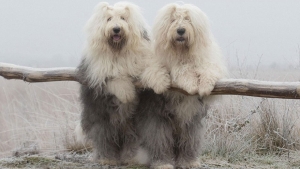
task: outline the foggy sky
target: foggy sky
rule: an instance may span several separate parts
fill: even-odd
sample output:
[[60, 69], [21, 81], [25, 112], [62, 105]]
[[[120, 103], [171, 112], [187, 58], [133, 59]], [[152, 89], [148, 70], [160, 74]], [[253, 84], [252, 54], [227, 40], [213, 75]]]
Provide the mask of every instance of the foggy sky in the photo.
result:
[[[76, 66], [80, 60], [85, 39], [83, 28], [86, 22], [91, 15], [94, 7], [100, 0], [0, 0], [0, 62], [5, 62], [30, 66], [40, 67], [63, 66]], [[242, 65], [257, 65], [261, 57], [260, 65], [269, 65], [275, 63], [289, 65], [299, 65], [300, 50], [297, 46], [300, 46], [300, 0], [289, 0], [287, 1], [277, 0], [189, 0], [184, 3], [191, 3], [202, 9], [207, 15], [211, 22], [211, 28], [215, 37], [222, 49], [225, 58], [229, 66], [237, 65], [237, 60]], [[169, 0], [159, 0], [143, 1], [133, 0], [132, 2], [138, 5], [143, 9], [144, 15], [150, 27], [152, 24], [157, 11], [163, 6], [168, 3], [177, 2]], [[107, 1], [111, 4], [119, 1]]]

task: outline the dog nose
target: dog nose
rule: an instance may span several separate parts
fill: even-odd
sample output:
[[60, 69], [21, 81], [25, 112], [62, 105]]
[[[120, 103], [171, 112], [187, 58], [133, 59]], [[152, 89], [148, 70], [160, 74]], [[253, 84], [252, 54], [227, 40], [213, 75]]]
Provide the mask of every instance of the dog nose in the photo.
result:
[[121, 29], [119, 29], [121, 28], [117, 26], [113, 28], [114, 33], [119, 33]]
[[179, 28], [178, 27], [177, 32], [179, 35], [183, 35], [185, 32], [185, 28]]

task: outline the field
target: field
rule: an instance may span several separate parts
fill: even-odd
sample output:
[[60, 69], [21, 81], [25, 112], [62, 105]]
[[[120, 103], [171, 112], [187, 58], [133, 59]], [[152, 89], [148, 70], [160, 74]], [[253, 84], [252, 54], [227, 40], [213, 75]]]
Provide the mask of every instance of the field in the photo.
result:
[[[100, 168], [97, 164], [90, 163], [90, 149], [75, 141], [74, 129], [80, 116], [80, 105], [78, 101], [78, 84], [74, 82], [58, 82], [31, 84], [15, 80], [6, 80], [0, 77], [0, 168]], [[204, 168], [300, 168], [300, 100], [269, 99], [240, 96], [224, 96], [211, 107], [206, 119], [207, 127], [201, 160]], [[299, 70], [252, 70], [238, 70], [232, 71], [231, 77], [253, 79], [279, 81], [300, 81]]]

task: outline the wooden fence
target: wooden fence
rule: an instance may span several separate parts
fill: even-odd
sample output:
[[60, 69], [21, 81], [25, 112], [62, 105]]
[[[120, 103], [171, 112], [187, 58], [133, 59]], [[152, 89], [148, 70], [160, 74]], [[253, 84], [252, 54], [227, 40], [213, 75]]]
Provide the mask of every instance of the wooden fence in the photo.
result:
[[[263, 81], [243, 79], [225, 79], [217, 82], [212, 92], [212, 95], [238, 95], [260, 97], [274, 98], [293, 99], [300, 99], [300, 82], [277, 82]], [[17, 79], [32, 83], [37, 82], [65, 81], [76, 81], [81, 83], [76, 74], [76, 68], [35, 68], [27, 67], [4, 63], [0, 63], [0, 76], [1, 76], [7, 79]], [[186, 94], [186, 92], [173, 86], [172, 85], [171, 90], [176, 90], [181, 92]], [[136, 83], [135, 85], [140, 88], [143, 87], [140, 83]]]

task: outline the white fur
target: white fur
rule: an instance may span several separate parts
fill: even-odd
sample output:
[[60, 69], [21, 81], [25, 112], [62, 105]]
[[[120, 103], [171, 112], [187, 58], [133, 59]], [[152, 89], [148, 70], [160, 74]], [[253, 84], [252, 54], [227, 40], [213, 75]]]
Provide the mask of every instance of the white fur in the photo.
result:
[[134, 163], [144, 165], [148, 165], [150, 162], [149, 156], [147, 151], [144, 149], [140, 147], [139, 147], [134, 158], [133, 159]]
[[84, 146], [85, 147], [89, 147], [91, 146], [91, 142], [87, 139], [86, 135], [83, 131], [80, 121], [76, 121], [76, 125], [77, 124], [74, 131], [75, 139], [76, 143], [77, 143]]
[[[146, 24], [139, 8], [134, 4], [122, 2], [111, 6], [106, 2], [102, 2], [97, 5], [92, 16], [89, 20], [86, 26], [87, 40], [87, 44], [85, 50], [85, 57], [84, 64], [88, 65], [87, 73], [88, 85], [91, 87], [99, 87], [101, 90], [103, 86], [107, 87], [109, 93], [115, 94], [118, 99], [122, 102], [125, 103], [133, 101], [135, 97], [135, 88], [133, 84], [134, 79], [140, 78], [145, 86], [153, 88], [158, 94], [166, 91], [170, 84], [170, 79], [164, 67], [158, 65], [147, 69], [143, 72], [146, 67], [152, 62], [153, 54], [150, 41], [144, 38], [145, 31], [149, 33], [147, 24]], [[116, 50], [111, 47], [108, 42], [108, 39], [112, 38], [112, 30], [115, 26], [119, 26], [121, 28], [122, 38], [126, 38], [126, 42], [120, 50]]]
[[156, 163], [158, 164], [154, 164], [150, 167], [152, 168], [157, 169], [174, 169], [174, 166], [171, 164], [166, 164]]
[[[155, 55], [159, 58], [161, 63], [166, 66], [170, 72], [172, 83], [192, 94], [198, 93], [201, 97], [209, 95], [213, 89], [216, 82], [227, 74], [227, 71], [222, 59], [220, 50], [214, 39], [209, 27], [209, 21], [205, 14], [196, 6], [188, 4], [181, 5], [175, 4], [169, 4], [160, 10], [154, 24], [153, 31], [155, 42], [154, 46], [155, 48]], [[175, 41], [179, 36], [177, 32], [178, 27], [187, 29], [184, 35], [185, 41], [183, 42]]]

